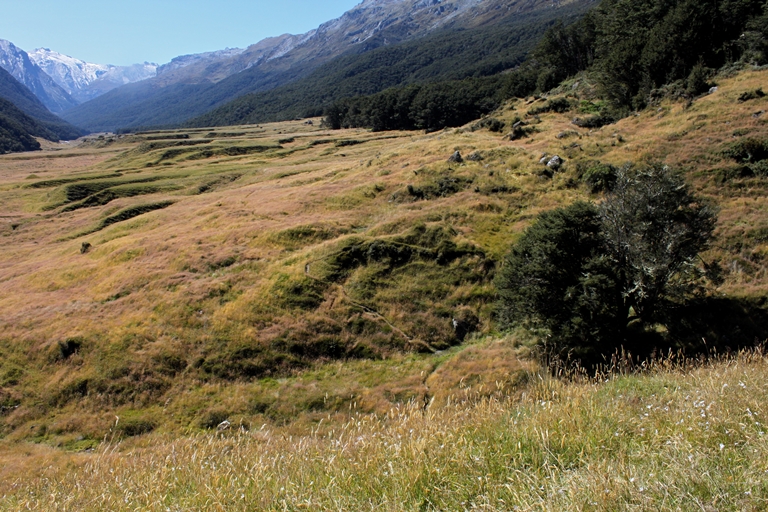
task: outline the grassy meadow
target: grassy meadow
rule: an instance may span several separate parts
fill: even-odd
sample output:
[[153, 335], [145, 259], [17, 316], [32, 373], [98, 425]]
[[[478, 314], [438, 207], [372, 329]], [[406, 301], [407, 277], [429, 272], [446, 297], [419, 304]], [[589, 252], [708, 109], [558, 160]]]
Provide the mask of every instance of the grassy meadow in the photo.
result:
[[177, 437], [152, 435], [118, 443], [108, 440], [91, 454], [66, 454], [45, 446], [28, 445], [0, 458], [5, 468], [0, 493], [0, 507], [9, 510], [245, 510], [721, 510], [758, 511], [768, 507], [768, 447], [765, 418], [768, 395], [765, 354], [751, 351], [732, 358], [693, 367], [668, 361], [651, 368], [652, 373], [565, 384], [542, 373], [534, 374], [520, 398], [479, 398], [426, 407], [416, 402], [392, 408], [387, 415], [355, 414], [343, 422], [319, 426], [299, 436], [266, 425], [255, 429]]
[[[44, 151], [0, 157], [0, 509], [83, 510], [353, 510], [552, 510], [571, 509], [762, 510], [768, 498], [764, 415], [766, 363], [761, 352], [747, 352], [700, 365], [660, 363], [649, 372], [567, 382], [549, 377], [530, 353], [530, 342], [523, 334], [495, 332], [493, 278], [500, 259], [537, 213], [581, 199], [601, 200], [584, 177], [595, 165], [658, 161], [683, 171], [695, 190], [719, 206], [717, 241], [702, 259], [720, 262], [723, 278], [693, 329], [705, 345], [728, 345], [724, 334], [751, 342], [766, 328], [768, 233], [767, 173], [746, 172], [754, 162], [736, 151], [749, 141], [768, 141], [768, 98], [750, 93], [767, 83], [768, 70], [754, 70], [717, 78], [718, 91], [689, 102], [667, 100], [598, 130], [578, 127], [571, 122], [600, 108], [585, 77], [566, 83], [557, 95], [572, 102], [568, 113], [548, 111], [549, 97], [513, 101], [492, 116], [508, 128], [490, 132], [487, 121], [432, 133], [324, 129], [319, 119], [234, 127], [95, 136], [70, 144], [45, 144]], [[560, 172], [550, 173], [541, 161], [544, 154], [566, 160]], [[528, 136], [511, 141], [506, 135], [519, 119], [526, 121]], [[448, 162], [456, 150], [464, 161]]]

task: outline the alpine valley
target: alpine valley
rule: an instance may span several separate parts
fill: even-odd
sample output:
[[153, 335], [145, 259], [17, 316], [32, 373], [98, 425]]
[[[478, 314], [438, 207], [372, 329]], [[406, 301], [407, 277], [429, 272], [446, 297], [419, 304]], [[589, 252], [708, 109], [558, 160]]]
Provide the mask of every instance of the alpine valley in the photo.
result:
[[768, 90], [768, 3], [764, 0], [369, 0], [304, 35], [276, 35], [249, 46], [176, 57], [164, 65], [98, 66], [42, 48], [29, 53], [3, 42], [0, 85], [0, 510], [82, 511], [189, 510], [265, 511], [768, 510]]

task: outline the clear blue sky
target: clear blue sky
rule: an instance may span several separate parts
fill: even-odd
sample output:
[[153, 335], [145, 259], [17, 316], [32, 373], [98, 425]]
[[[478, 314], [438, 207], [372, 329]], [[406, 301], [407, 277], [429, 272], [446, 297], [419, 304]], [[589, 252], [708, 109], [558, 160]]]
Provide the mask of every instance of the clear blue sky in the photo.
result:
[[0, 39], [6, 39], [26, 51], [44, 47], [93, 63], [125, 65], [147, 61], [163, 64], [180, 55], [238, 47], [245, 47], [267, 37], [288, 33], [297, 34], [307, 32], [324, 22], [338, 17], [362, 0], [61, 0], [0, 0]]

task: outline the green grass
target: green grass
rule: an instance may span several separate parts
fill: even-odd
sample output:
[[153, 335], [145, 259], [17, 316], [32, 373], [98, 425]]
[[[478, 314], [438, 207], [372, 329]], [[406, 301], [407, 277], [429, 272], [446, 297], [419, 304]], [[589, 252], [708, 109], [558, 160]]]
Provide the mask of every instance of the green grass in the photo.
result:
[[[766, 361], [761, 354], [749, 353], [703, 366], [659, 366], [646, 375], [604, 377], [594, 381], [567, 384], [536, 373], [520, 398], [481, 398], [438, 406], [416, 399], [381, 416], [357, 413], [343, 424], [318, 422], [312, 431], [294, 435], [284, 428], [242, 423], [224, 408], [203, 418], [207, 427], [229, 420], [231, 428], [219, 434], [198, 434], [179, 438], [158, 434], [140, 435], [122, 443], [106, 442], [91, 454], [71, 455], [67, 466], [60, 463], [44, 471], [24, 465], [26, 478], [2, 489], [0, 507], [7, 509], [127, 510], [206, 509], [213, 503], [225, 510], [529, 510], [622, 510], [634, 508], [660, 510], [763, 510], [768, 504], [768, 438], [764, 416], [768, 394]], [[150, 425], [129, 412], [116, 422], [115, 432], [150, 430]], [[322, 387], [304, 389], [304, 408], [332, 400]], [[276, 405], [252, 400], [252, 407], [266, 411]], [[352, 399], [347, 404], [353, 411], [357, 405]]]

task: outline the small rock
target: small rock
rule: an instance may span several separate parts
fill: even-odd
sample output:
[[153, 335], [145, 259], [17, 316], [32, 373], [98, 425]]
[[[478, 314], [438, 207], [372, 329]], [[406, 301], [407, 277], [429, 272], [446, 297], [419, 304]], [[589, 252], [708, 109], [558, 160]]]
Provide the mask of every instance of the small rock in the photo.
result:
[[541, 158], [539, 162], [541, 164], [548, 164], [548, 163], [550, 159], [548, 155], [544, 154]]
[[519, 121], [513, 124], [513, 129], [516, 128], [518, 128], [526, 125], [527, 124], [523, 121]]
[[708, 94], [713, 94], [718, 91], [718, 87], [716, 86], [709, 88]]
[[218, 425], [217, 430], [219, 431], [223, 431], [227, 430], [231, 427], [231, 423], [227, 420], [224, 420]]
[[463, 159], [459, 151], [457, 150], [449, 157], [448, 161], [454, 163], [459, 163], [463, 162]]
[[554, 170], [556, 170], [560, 168], [563, 163], [563, 160], [557, 155], [553, 157], [547, 162], [547, 168]]
[[92, 247], [92, 245], [91, 244], [87, 242], [83, 242], [80, 249], [80, 253], [82, 254], [86, 254]]
[[755, 112], [752, 116], [753, 118], [757, 118], [765, 114], [765, 110], [760, 110], [762, 111]]
[[483, 160], [483, 157], [481, 153], [476, 151], [468, 155], [466, 159], [470, 161], [478, 162]]

